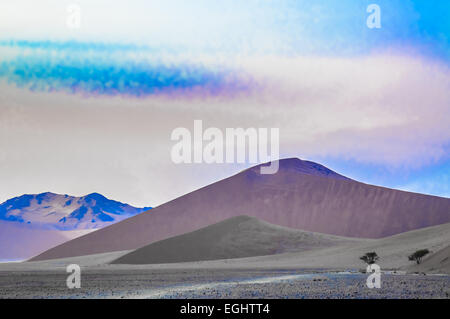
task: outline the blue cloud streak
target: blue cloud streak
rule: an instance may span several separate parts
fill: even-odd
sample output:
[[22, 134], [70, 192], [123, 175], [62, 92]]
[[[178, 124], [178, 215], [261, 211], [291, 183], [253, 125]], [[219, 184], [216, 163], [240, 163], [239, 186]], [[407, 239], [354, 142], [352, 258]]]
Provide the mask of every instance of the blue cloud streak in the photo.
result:
[[[165, 92], [185, 91], [199, 88], [204, 92], [211, 94], [219, 94], [225, 90], [229, 91], [245, 89], [245, 85], [238, 81], [231, 70], [214, 70], [198, 64], [188, 63], [165, 63], [155, 57], [162, 55], [144, 47], [137, 47], [133, 45], [109, 44], [97, 44], [73, 42], [39, 42], [17, 41], [15, 42], [0, 42], [1, 47], [18, 49], [19, 54], [10, 59], [3, 61], [0, 65], [0, 76], [19, 87], [39, 91], [62, 91], [75, 93], [111, 95], [126, 95], [140, 97]], [[151, 60], [135, 58], [140, 53], [151, 56]], [[32, 54], [24, 52], [31, 50]]]

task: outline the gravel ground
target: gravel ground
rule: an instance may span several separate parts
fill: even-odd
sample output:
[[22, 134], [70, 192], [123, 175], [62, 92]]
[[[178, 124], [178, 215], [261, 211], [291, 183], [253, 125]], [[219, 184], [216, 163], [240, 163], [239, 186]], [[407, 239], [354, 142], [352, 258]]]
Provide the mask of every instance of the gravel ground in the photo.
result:
[[67, 289], [66, 284], [67, 273], [63, 271], [0, 271], [0, 298], [189, 298], [345, 298], [450, 298], [450, 275], [415, 275], [383, 274], [381, 289], [370, 289], [365, 286], [367, 275], [358, 273], [333, 273], [320, 271], [312, 272], [285, 270], [240, 270], [206, 269], [198, 270], [192, 269], [156, 270], [134, 269], [130, 271], [114, 269], [96, 269], [82, 272], [80, 289]]

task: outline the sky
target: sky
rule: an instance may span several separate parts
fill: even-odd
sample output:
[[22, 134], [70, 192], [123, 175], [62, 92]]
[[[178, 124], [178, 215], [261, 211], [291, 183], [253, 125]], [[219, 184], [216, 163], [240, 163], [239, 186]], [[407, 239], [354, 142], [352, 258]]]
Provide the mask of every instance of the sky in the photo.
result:
[[[155, 206], [238, 172], [253, 164], [174, 164], [171, 160], [171, 132], [178, 127], [193, 129], [193, 120], [202, 119], [205, 127], [230, 128], [280, 128], [280, 156], [313, 160], [354, 179], [371, 184], [450, 198], [450, 22], [447, 18], [450, 8], [449, 1], [402, 0], [370, 1], [361, 0], [295, 1], [230, 0], [104, 1], [16, 0], [0, 4], [0, 201], [26, 193], [54, 192], [78, 196], [94, 192], [138, 206]], [[368, 28], [366, 22], [371, 13], [366, 10], [370, 4], [379, 5], [381, 28]]]

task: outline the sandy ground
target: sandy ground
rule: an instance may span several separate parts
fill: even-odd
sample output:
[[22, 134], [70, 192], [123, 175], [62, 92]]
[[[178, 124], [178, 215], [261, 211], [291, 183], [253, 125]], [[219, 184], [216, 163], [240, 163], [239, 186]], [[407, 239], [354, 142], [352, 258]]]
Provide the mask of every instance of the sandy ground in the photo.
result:
[[303, 270], [257, 270], [243, 269], [239, 270], [211, 269], [196, 270], [192, 269], [153, 270], [148, 269], [97, 269], [82, 272], [81, 289], [67, 289], [66, 284], [66, 275], [65, 271], [0, 272], [0, 298], [163, 298], [293, 298], [449, 298], [450, 290], [450, 276], [424, 275], [382, 274], [381, 289], [370, 289], [366, 287], [366, 274], [335, 273], [325, 272], [307, 273]]
[[[210, 260], [157, 264], [111, 264], [111, 262], [128, 254], [132, 251], [124, 251], [35, 262], [0, 264], [0, 298], [7, 298], [449, 298], [450, 288], [450, 271], [448, 262], [450, 235], [450, 223], [379, 239], [356, 239], [349, 240], [338, 238], [330, 243], [331, 236], [321, 236], [309, 233], [289, 232], [292, 241], [285, 253], [232, 259]], [[383, 272], [381, 289], [367, 289], [366, 284], [367, 275], [360, 272], [366, 267], [358, 258], [368, 251], [376, 251], [381, 258], [378, 262]], [[66, 287], [66, 266], [74, 263], [80, 265], [82, 270], [81, 280], [83, 288], [70, 290]], [[244, 227], [251, 227], [254, 238], [271, 238], [280, 231], [284, 234], [288, 230], [280, 228], [268, 228], [252, 222]], [[419, 268], [406, 257], [416, 250], [426, 248], [432, 251]], [[297, 252], [294, 248], [298, 237], [303, 244]], [[223, 243], [230, 248], [229, 242], [222, 237], [215, 245]], [[262, 229], [266, 235], [258, 237]]]

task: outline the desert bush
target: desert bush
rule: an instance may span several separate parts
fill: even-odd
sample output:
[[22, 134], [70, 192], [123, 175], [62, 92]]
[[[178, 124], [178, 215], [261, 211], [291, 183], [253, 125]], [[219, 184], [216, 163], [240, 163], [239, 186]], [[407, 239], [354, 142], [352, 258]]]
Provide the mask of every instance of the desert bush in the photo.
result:
[[375, 263], [379, 258], [379, 257], [376, 252], [369, 252], [364, 255], [360, 257], [361, 260], [370, 265]]
[[426, 255], [430, 253], [431, 252], [427, 249], [421, 249], [423, 250], [419, 250], [412, 254], [413, 255], [408, 256], [408, 258], [410, 261], [414, 261], [418, 264], [420, 264], [422, 260], [422, 258]]

